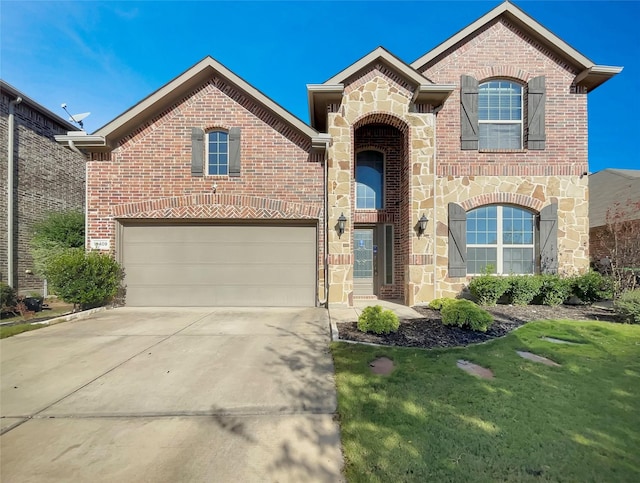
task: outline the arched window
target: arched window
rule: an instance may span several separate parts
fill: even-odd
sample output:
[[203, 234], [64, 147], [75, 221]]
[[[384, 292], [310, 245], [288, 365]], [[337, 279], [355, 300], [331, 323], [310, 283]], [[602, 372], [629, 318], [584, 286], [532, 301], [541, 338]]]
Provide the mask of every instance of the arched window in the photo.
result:
[[534, 214], [524, 209], [507, 205], [488, 205], [467, 212], [466, 221], [467, 274], [480, 274], [487, 271], [487, 266], [491, 268], [490, 273], [507, 274], [535, 274], [535, 233], [536, 227]]
[[356, 168], [355, 172], [356, 184], [356, 209], [382, 209], [384, 204], [383, 196], [384, 176], [384, 157], [382, 153], [377, 151], [362, 151], [356, 155]]
[[478, 89], [478, 105], [479, 149], [523, 149], [523, 113], [522, 86], [517, 83], [505, 80], [493, 80], [479, 84]]
[[207, 175], [228, 175], [228, 155], [229, 151], [228, 146], [228, 133], [224, 131], [216, 130], [207, 133], [207, 150], [206, 154], [207, 164]]

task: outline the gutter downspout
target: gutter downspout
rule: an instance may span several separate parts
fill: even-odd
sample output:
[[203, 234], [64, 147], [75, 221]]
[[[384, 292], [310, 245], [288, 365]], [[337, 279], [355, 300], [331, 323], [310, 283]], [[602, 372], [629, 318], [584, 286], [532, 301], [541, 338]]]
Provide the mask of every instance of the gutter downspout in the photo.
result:
[[437, 278], [437, 201], [437, 137], [437, 115], [445, 105], [443, 104], [434, 109], [434, 126], [433, 130], [434, 134], [434, 144], [433, 167], [433, 200], [434, 220], [432, 225], [433, 235], [433, 299], [439, 298], [437, 296], [438, 281]]
[[319, 303], [327, 308], [328, 308], [329, 273], [328, 270], [328, 233], [329, 229], [328, 222], [328, 175], [329, 143], [326, 144], [324, 152], [324, 187], [323, 191], [324, 201], [324, 219], [323, 223], [324, 235], [324, 252], [323, 256], [324, 262], [324, 300]]
[[15, 148], [15, 106], [24, 100], [20, 97], [15, 98], [17, 99], [9, 101], [8, 130], [8, 173], [7, 196], [8, 203], [7, 210], [8, 248], [7, 256], [8, 285], [15, 289], [15, 277], [14, 260], [15, 256], [14, 243], [14, 192], [15, 170], [14, 152]]

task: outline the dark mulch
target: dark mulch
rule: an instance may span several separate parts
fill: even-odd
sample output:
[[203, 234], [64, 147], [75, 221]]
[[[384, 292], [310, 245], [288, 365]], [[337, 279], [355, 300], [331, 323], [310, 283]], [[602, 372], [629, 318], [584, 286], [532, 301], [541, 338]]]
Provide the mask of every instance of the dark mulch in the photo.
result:
[[530, 321], [550, 319], [595, 320], [613, 322], [617, 321], [614, 314], [608, 310], [587, 305], [565, 305], [554, 307], [533, 305], [524, 306], [499, 305], [494, 307], [482, 307], [493, 315], [495, 322], [488, 331], [484, 333], [443, 325], [441, 321], [440, 312], [424, 307], [413, 307], [425, 318], [408, 320], [401, 320], [399, 330], [395, 333], [387, 335], [378, 335], [359, 331], [355, 322], [337, 324], [340, 339], [353, 341], [373, 343], [392, 346], [427, 348], [466, 346], [472, 344], [483, 342], [503, 336], [520, 326]]

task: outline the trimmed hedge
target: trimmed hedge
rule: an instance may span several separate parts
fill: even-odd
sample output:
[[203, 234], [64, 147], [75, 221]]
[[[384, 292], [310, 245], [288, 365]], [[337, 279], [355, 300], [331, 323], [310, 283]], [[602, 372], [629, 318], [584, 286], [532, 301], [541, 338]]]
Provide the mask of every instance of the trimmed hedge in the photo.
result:
[[514, 305], [529, 305], [539, 292], [543, 281], [538, 277], [534, 275], [514, 275], [507, 278], [509, 286], [506, 292], [509, 302]]
[[475, 331], [486, 332], [493, 323], [493, 317], [486, 311], [471, 301], [464, 299], [450, 299], [453, 301], [444, 305], [441, 311], [442, 317], [442, 323], [445, 325], [454, 325], [460, 327], [467, 328]]
[[611, 299], [613, 296], [613, 284], [611, 278], [606, 277], [599, 273], [594, 271], [590, 271], [582, 275], [573, 278], [572, 283], [572, 287], [573, 293], [585, 303], [591, 303], [607, 299]]
[[439, 298], [431, 301], [428, 305], [429, 308], [440, 311], [445, 306], [454, 301], [456, 299], [446, 298]]
[[615, 311], [623, 321], [633, 324], [640, 324], [640, 289], [633, 290], [623, 293], [614, 303], [614, 307]]
[[372, 332], [376, 334], [387, 334], [398, 331], [399, 325], [399, 320], [396, 314], [390, 310], [385, 310], [379, 305], [374, 306], [369, 306], [365, 308], [358, 318], [357, 328], [363, 332]]
[[506, 277], [485, 274], [472, 279], [469, 284], [469, 289], [471, 293], [477, 300], [479, 305], [484, 305], [491, 306], [496, 305], [498, 300], [503, 296], [509, 287], [509, 283]]

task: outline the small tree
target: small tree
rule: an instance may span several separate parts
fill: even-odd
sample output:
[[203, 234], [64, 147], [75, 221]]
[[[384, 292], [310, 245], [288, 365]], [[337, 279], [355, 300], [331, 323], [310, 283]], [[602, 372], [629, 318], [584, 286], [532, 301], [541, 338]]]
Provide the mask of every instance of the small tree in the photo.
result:
[[594, 241], [598, 255], [605, 257], [601, 260], [597, 260], [596, 266], [598, 270], [611, 276], [614, 281], [614, 299], [622, 293], [637, 288], [640, 275], [640, 219], [629, 219], [640, 211], [640, 201], [628, 201], [624, 203], [617, 203], [607, 210], [605, 227], [598, 231]]
[[81, 211], [70, 210], [68, 211], [50, 213], [40, 222], [34, 226], [31, 242], [31, 253], [33, 257], [35, 273], [40, 276], [48, 278], [48, 268], [50, 261], [68, 249], [84, 247], [85, 227], [84, 215]]

